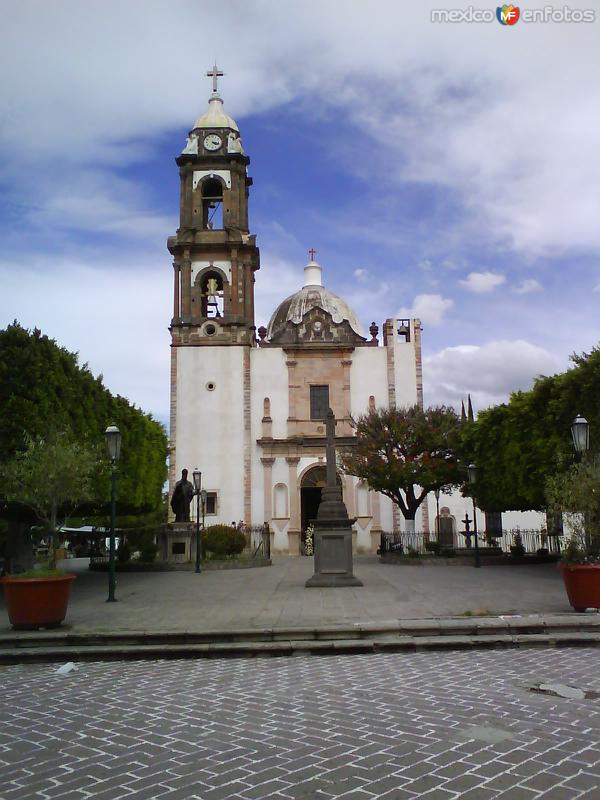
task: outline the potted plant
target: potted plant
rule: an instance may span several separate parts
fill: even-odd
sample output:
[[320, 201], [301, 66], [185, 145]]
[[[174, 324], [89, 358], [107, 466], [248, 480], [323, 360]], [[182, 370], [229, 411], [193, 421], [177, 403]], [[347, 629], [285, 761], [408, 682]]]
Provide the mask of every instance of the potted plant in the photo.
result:
[[560, 568], [570, 604], [576, 611], [581, 612], [589, 608], [600, 608], [600, 463], [594, 459], [575, 464], [563, 474], [554, 476], [547, 482], [546, 493], [552, 510], [562, 509], [571, 533], [569, 541], [562, 554]]
[[94, 450], [76, 441], [66, 434], [52, 434], [45, 438], [26, 438], [26, 447], [1, 468], [2, 492], [5, 500], [30, 510], [44, 527], [49, 541], [48, 562], [45, 568], [5, 576], [0, 581], [3, 585], [9, 619], [13, 627], [33, 629], [60, 625], [65, 617], [71, 585], [76, 576], [62, 573], [56, 569], [56, 552], [61, 524], [69, 513], [82, 503], [93, 499], [93, 478], [96, 472], [98, 460]]

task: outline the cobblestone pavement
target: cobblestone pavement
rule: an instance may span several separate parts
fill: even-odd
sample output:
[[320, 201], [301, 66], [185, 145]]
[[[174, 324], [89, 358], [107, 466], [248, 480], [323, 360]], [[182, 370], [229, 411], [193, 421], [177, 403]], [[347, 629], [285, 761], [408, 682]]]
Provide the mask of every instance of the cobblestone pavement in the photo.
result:
[[591, 649], [543, 650], [370, 655], [268, 659], [87, 663], [65, 676], [56, 674], [56, 665], [20, 665], [1, 668], [0, 799], [59, 798], [201, 800], [273, 798], [366, 800], [370, 798], [446, 800], [600, 799], [600, 699], [568, 700], [531, 692], [529, 686], [552, 680], [577, 686], [592, 692], [600, 690], [599, 652]]

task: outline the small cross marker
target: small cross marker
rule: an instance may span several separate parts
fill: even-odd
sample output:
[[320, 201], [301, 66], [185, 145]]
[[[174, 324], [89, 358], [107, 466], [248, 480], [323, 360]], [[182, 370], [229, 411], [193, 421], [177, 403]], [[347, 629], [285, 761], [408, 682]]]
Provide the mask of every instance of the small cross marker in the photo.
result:
[[206, 77], [212, 77], [213, 85], [212, 89], [213, 93], [217, 93], [218, 89], [217, 82], [218, 82], [218, 78], [224, 76], [224, 72], [220, 71], [215, 63], [212, 69], [206, 73]]
[[308, 253], [310, 257], [311, 261], [313, 261], [317, 251], [313, 248], [309, 249]]

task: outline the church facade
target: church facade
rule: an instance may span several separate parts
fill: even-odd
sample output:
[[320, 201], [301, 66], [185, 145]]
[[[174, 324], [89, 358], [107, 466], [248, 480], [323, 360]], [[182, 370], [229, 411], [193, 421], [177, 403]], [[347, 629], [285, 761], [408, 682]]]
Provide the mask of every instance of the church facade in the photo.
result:
[[[206, 495], [205, 524], [239, 522], [252, 525], [270, 524], [273, 552], [300, 553], [306, 528], [314, 518], [325, 481], [325, 414], [330, 406], [337, 420], [336, 443], [341, 446], [352, 439], [351, 418], [378, 406], [422, 404], [421, 327], [418, 320], [384, 320], [380, 326], [373, 323], [366, 335], [354, 311], [339, 297], [325, 287], [322, 270], [312, 250], [296, 293], [284, 299], [274, 311], [267, 327], [255, 328], [254, 291], [260, 291], [260, 280], [254, 280], [260, 266], [260, 253], [248, 223], [251, 180], [248, 174], [249, 157], [245, 154], [237, 124], [225, 112], [216, 85], [218, 71], [212, 70], [213, 90], [206, 112], [195, 122], [178, 162], [181, 180], [179, 229], [167, 242], [173, 259], [174, 293], [171, 326], [171, 421], [170, 491], [184, 468], [200, 470]], [[375, 552], [382, 532], [401, 529], [401, 519], [392, 502], [352, 477], [339, 474], [349, 515], [356, 518], [353, 535], [358, 552]], [[428, 528], [427, 508], [416, 526]]]

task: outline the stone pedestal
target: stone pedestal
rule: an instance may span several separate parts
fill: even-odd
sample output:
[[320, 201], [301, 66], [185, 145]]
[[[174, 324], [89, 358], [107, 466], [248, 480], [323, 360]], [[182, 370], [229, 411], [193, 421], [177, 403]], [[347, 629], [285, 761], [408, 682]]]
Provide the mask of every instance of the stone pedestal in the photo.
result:
[[183, 563], [191, 561], [195, 558], [195, 534], [196, 526], [194, 522], [172, 522], [162, 526], [160, 538], [160, 547], [161, 559], [170, 563]]
[[336, 485], [327, 487], [322, 490], [322, 497], [317, 516], [314, 537], [314, 574], [305, 584], [306, 588], [323, 587], [363, 586], [362, 581], [353, 575], [352, 538], [352, 525], [355, 520], [348, 517], [340, 488]]

